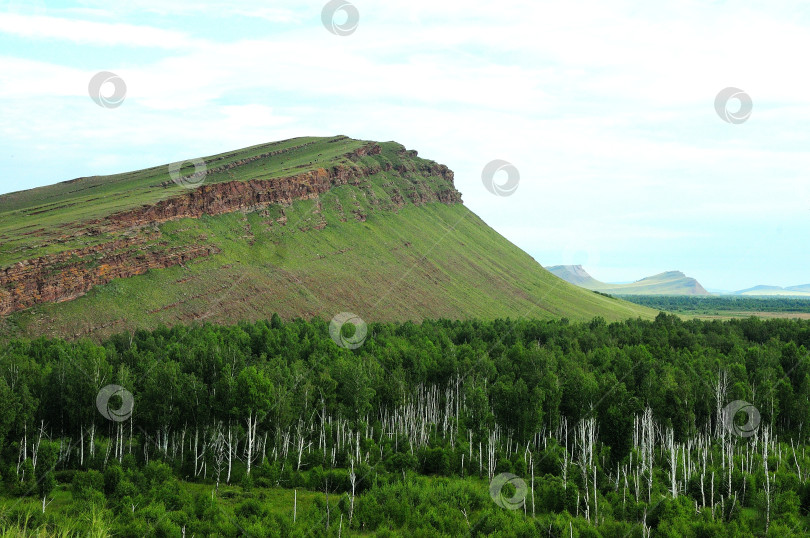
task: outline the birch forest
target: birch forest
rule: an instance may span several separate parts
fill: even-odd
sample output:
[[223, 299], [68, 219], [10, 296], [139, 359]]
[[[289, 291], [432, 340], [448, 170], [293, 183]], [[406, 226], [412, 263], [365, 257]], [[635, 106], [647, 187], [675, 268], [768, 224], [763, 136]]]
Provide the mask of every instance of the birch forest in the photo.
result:
[[622, 323], [513, 320], [369, 324], [361, 346], [338, 346], [325, 320], [270, 320], [227, 327], [203, 325], [120, 334], [102, 343], [53, 339], [13, 340], [0, 349], [0, 525], [9, 535], [120, 536], [606, 536], [805, 536], [808, 532], [810, 455], [804, 425], [810, 423], [810, 322], [794, 320], [685, 321], [663, 313], [653, 321], [631, 320]]

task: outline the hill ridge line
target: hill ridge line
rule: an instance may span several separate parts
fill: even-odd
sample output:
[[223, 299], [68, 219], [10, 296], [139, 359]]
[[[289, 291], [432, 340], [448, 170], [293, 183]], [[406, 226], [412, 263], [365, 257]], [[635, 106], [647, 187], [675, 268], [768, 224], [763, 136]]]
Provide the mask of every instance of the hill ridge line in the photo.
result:
[[[293, 201], [313, 199], [340, 185], [361, 186], [361, 180], [381, 171], [416, 171], [427, 177], [438, 175], [453, 185], [454, 174], [446, 165], [433, 164], [419, 169], [409, 170], [396, 166], [375, 168], [340, 164], [327, 168], [320, 168], [295, 175], [268, 179], [236, 180], [202, 185], [194, 190], [165, 199], [153, 204], [112, 214], [104, 218], [90, 221], [90, 225], [102, 225], [103, 231], [114, 231], [185, 218], [198, 218], [204, 215], [214, 216], [239, 211], [255, 211], [274, 204], [290, 205]], [[435, 196], [423, 192], [423, 196], [415, 196], [412, 190], [409, 196], [416, 205], [430, 201], [439, 201], [443, 203], [461, 203], [461, 195], [457, 190], [451, 189], [435, 192], [427, 190]], [[370, 144], [344, 156], [358, 158], [367, 155], [379, 155], [382, 148], [377, 144]], [[232, 169], [256, 160], [260, 157], [245, 160], [234, 166], [226, 165], [225, 169]], [[400, 208], [405, 202], [400, 195], [395, 201]]]
[[680, 270], [673, 270], [665, 271], [624, 284], [606, 283], [595, 279], [580, 265], [556, 265], [545, 267], [554, 275], [572, 284], [594, 291], [618, 295], [711, 295], [696, 279], [688, 276]]

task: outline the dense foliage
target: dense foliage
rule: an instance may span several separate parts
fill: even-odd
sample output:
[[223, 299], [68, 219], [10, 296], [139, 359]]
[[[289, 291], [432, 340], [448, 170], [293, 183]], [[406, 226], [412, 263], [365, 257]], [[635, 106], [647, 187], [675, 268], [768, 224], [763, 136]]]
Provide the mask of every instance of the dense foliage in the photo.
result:
[[[101, 344], [47, 339], [9, 341], [0, 351], [0, 476], [5, 500], [0, 502], [0, 524], [28, 528], [68, 528], [80, 534], [112, 532], [120, 536], [243, 535], [256, 536], [380, 534], [431, 535], [485, 534], [567, 536], [802, 535], [808, 527], [810, 455], [805, 450], [810, 413], [810, 322], [790, 320], [685, 321], [663, 313], [654, 321], [631, 320], [622, 323], [521, 320], [372, 323], [363, 345], [351, 351], [335, 343], [324, 320], [282, 322], [279, 318], [234, 326], [182, 326], [118, 335]], [[502, 472], [517, 475], [502, 493], [522, 502], [506, 507], [491, 498], [490, 485]], [[729, 422], [723, 410], [735, 400], [749, 401], [760, 420], [752, 425], [752, 409]], [[123, 387], [104, 408], [97, 398], [110, 383]], [[104, 410], [125, 410], [131, 392], [133, 415], [105, 419]]]
[[635, 295], [621, 295], [622, 299], [641, 305], [670, 312], [708, 314], [724, 312], [765, 312], [810, 313], [810, 298], [770, 296], [763, 297], [743, 296], [687, 296]]

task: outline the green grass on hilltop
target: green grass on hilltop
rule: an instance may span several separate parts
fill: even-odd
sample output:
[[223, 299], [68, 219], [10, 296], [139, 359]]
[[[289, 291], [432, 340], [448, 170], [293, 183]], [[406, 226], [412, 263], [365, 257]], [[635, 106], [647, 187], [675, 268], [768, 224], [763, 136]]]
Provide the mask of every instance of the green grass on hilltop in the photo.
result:
[[[188, 189], [171, 181], [167, 164], [141, 170], [109, 176], [88, 177], [0, 196], [0, 268], [24, 259], [105, 242], [111, 238], [107, 235], [85, 234], [87, 221], [102, 218], [110, 214], [157, 203], [162, 200], [187, 193]], [[306, 137], [265, 144], [203, 158], [209, 170], [271, 152], [287, 151], [278, 155], [253, 161], [229, 170], [210, 173], [205, 179], [206, 184], [238, 180], [267, 179], [294, 175], [321, 167], [347, 162], [343, 156], [369, 143], [341, 136], [329, 138]], [[187, 164], [182, 171], [185, 176], [194, 170], [192, 164]]]

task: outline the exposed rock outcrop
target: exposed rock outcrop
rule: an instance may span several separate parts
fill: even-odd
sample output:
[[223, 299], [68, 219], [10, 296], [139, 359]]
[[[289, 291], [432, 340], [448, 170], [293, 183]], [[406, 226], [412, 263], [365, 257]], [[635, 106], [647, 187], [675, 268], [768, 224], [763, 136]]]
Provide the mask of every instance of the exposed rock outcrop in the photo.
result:
[[[431, 201], [449, 204], [462, 202], [460, 194], [453, 186], [453, 172], [445, 166], [428, 161], [414, 160], [415, 152], [400, 152], [401, 162], [393, 165], [384, 160], [369, 158], [381, 154], [381, 147], [373, 142], [346, 155], [343, 163], [327, 168], [320, 168], [284, 177], [210, 183], [153, 204], [123, 211], [84, 223], [77, 235], [111, 237], [109, 241], [94, 246], [26, 260], [0, 270], [0, 315], [4, 315], [42, 303], [67, 301], [83, 295], [93, 287], [113, 280], [142, 274], [151, 269], [168, 268], [196, 258], [211, 256], [219, 251], [216, 247], [197, 244], [174, 248], [160, 242], [160, 233], [152, 226], [176, 219], [218, 215], [240, 211], [249, 212], [261, 210], [275, 204], [287, 205], [299, 200], [315, 199], [337, 186], [350, 185], [366, 190], [374, 205], [378, 205], [374, 194], [367, 184], [369, 176], [382, 172], [403, 176], [397, 187], [391, 182], [389, 189], [391, 201], [386, 207], [396, 209], [405, 205], [406, 199], [417, 206]], [[209, 173], [227, 170], [288, 151], [280, 150], [215, 166], [217, 160], [207, 163]], [[415, 180], [414, 176], [443, 180], [450, 187], [434, 188], [430, 181]], [[368, 216], [360, 210], [353, 210], [354, 218], [363, 222]], [[319, 229], [327, 225], [324, 221], [314, 226]], [[287, 218], [279, 218], [278, 222], [283, 225]], [[166, 187], [165, 183], [154, 187]]]
[[[273, 204], [290, 204], [294, 201], [316, 198], [336, 186], [347, 185], [361, 186], [365, 179], [378, 171], [371, 167], [359, 165], [337, 165], [328, 169], [322, 168], [291, 176], [263, 180], [237, 181], [208, 184], [184, 194], [167, 199], [156, 204], [114, 214], [90, 224], [107, 231], [115, 231], [131, 227], [164, 222], [181, 218], [198, 218], [204, 215], [216, 215], [238, 211], [256, 211]], [[448, 204], [461, 203], [461, 195], [454, 187], [436, 192], [424, 183], [416, 183], [408, 195], [411, 202], [418, 205], [436, 201]], [[400, 174], [411, 173], [427, 178], [440, 177], [453, 186], [454, 174], [447, 166], [430, 163], [419, 167], [409, 167], [404, 165], [388, 166], [385, 170], [394, 170]], [[380, 154], [380, 146], [373, 145], [360, 148], [354, 153], [356, 157]]]
[[151, 269], [166, 268], [181, 264], [196, 258], [209, 256], [219, 252], [214, 246], [194, 245], [181, 248], [157, 248], [145, 245], [143, 239], [135, 238], [114, 241], [82, 249], [68, 251], [21, 262], [0, 271], [0, 316], [44, 302], [60, 302], [70, 300], [83, 295], [94, 286], [108, 283], [114, 279], [140, 275]]

